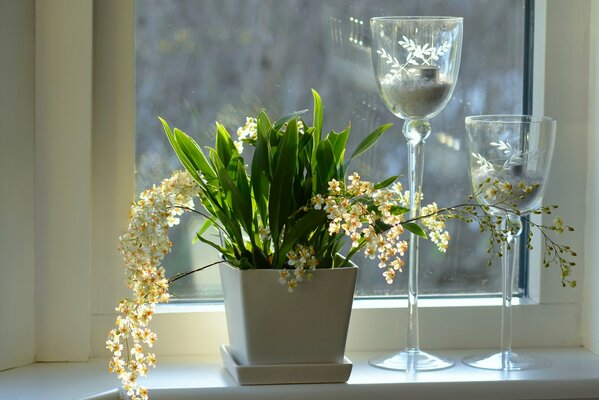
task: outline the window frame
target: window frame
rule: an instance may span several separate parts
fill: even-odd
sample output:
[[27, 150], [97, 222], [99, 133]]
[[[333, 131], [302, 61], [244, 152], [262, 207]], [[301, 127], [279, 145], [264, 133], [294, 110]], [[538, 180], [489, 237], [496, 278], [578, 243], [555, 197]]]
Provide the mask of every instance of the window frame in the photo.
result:
[[[104, 335], [114, 323], [114, 308], [120, 298], [127, 295], [122, 264], [116, 249], [118, 235], [125, 229], [128, 207], [134, 196], [134, 73], [134, 34], [133, 1], [94, 1], [94, 47], [92, 167], [92, 192], [91, 345], [92, 357], [105, 357]], [[578, 229], [570, 237], [573, 246], [581, 251], [576, 277], [582, 280], [585, 221], [585, 207], [572, 199], [569, 193], [580, 193], [583, 204], [586, 192], [586, 157], [579, 154], [589, 135], [587, 109], [588, 91], [582, 89], [589, 78], [589, 70], [573, 77], [566, 69], [568, 59], [589, 60], [582, 46], [560, 46], [561, 34], [571, 32], [579, 37], [590, 29], [588, 14], [591, 1], [581, 2], [572, 13], [558, 1], [536, 1], [534, 12], [534, 52], [533, 113], [551, 115], [558, 120], [558, 130], [573, 130], [578, 140], [576, 146], [558, 137], [552, 170], [545, 202], [564, 204], [564, 217]], [[581, 290], [560, 289], [559, 275], [555, 270], [543, 272], [538, 251], [530, 254], [528, 297], [520, 299], [514, 307], [514, 346], [578, 346], [583, 344]], [[421, 343], [423, 348], [496, 348], [499, 343], [499, 320], [500, 298], [477, 298], [473, 299], [420, 299]], [[219, 345], [227, 342], [226, 325], [223, 305], [167, 305], [160, 308], [152, 323], [160, 338], [156, 353], [173, 355], [192, 354], [216, 354]], [[405, 342], [406, 300], [355, 300], [347, 345], [348, 351], [394, 350]], [[535, 248], [541, 248], [538, 235]], [[584, 119], [577, 119], [585, 109]]]

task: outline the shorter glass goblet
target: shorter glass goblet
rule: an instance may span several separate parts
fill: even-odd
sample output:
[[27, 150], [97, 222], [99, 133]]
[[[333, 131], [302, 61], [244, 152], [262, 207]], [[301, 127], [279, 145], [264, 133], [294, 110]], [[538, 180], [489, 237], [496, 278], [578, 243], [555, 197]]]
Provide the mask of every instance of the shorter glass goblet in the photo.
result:
[[[502, 208], [497, 206], [502, 200], [516, 205], [522, 214], [540, 206], [548, 177], [555, 139], [556, 121], [550, 118], [520, 115], [485, 115], [467, 117], [465, 121], [466, 125], [470, 179], [479, 203], [490, 207], [490, 212], [503, 218], [501, 229], [506, 235], [502, 251], [502, 299], [501, 352], [467, 357], [462, 362], [473, 367], [508, 371], [535, 369], [550, 365], [548, 360], [523, 353], [517, 353], [512, 350], [512, 300], [515, 263], [518, 238], [522, 230], [520, 217], [507, 212]], [[524, 188], [533, 188], [520, 197], [493, 190], [491, 192], [481, 191], [481, 186], [486, 182], [495, 182], [513, 188], [513, 192], [518, 193]], [[511, 196], [506, 199], [501, 196]]]

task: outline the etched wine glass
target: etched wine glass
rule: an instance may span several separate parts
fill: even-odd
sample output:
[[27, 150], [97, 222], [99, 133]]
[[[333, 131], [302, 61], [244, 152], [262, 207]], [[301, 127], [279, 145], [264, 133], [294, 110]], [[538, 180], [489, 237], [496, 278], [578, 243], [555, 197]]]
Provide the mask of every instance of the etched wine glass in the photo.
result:
[[[515, 263], [518, 246], [518, 237], [522, 230], [521, 218], [492, 205], [501, 202], [516, 205], [523, 214], [540, 206], [548, 177], [555, 139], [556, 120], [546, 117], [515, 115], [468, 116], [465, 120], [466, 127], [470, 177], [474, 192], [482, 192], [476, 197], [480, 204], [491, 206], [490, 212], [503, 218], [501, 229], [505, 234], [505, 240], [502, 245], [502, 297], [501, 350], [496, 353], [470, 356], [462, 360], [466, 364], [478, 368], [502, 370], [523, 370], [539, 368], [550, 365], [546, 359], [512, 351], [512, 300]], [[505, 191], [496, 191], [489, 187], [490, 191], [483, 190], [487, 179], [510, 189]]]
[[[407, 141], [410, 199], [410, 217], [420, 215], [420, 200], [421, 196], [425, 141], [432, 131], [429, 120], [441, 112], [451, 98], [457, 80], [461, 54], [463, 17], [375, 17], [370, 20], [372, 39], [372, 55], [377, 86], [384, 103], [393, 114], [404, 120], [403, 134]], [[408, 319], [406, 348], [399, 352], [370, 360], [371, 365], [387, 369], [416, 371], [442, 369], [452, 366], [455, 362], [421, 351], [419, 343], [418, 301], [418, 236], [410, 234], [408, 274]]]

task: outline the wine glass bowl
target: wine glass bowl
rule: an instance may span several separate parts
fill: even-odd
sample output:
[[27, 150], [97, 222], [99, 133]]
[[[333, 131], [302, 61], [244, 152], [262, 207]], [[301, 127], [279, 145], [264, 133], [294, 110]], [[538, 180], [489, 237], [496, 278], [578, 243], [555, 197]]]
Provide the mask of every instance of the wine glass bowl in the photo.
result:
[[[521, 115], [483, 115], [467, 117], [465, 121], [469, 151], [469, 172], [474, 193], [478, 193], [480, 185], [488, 179], [492, 181], [497, 180], [514, 188], [514, 192], [520, 192], [517, 197], [500, 192], [492, 196], [485, 196], [484, 192], [478, 194], [477, 199], [481, 204], [490, 205], [499, 201], [508, 201], [513, 204], [522, 212], [527, 212], [537, 207], [541, 204], [548, 175], [555, 137], [555, 120], [547, 117], [541, 117]], [[529, 187], [527, 194], [517, 190], [521, 187]]]
[[505, 211], [516, 207], [521, 215], [540, 206], [548, 177], [555, 139], [556, 121], [551, 118], [521, 115], [483, 115], [467, 117], [465, 121], [469, 172], [473, 190], [479, 203], [489, 207], [489, 212], [502, 217], [501, 230], [505, 235], [502, 247], [502, 297], [501, 350], [495, 353], [469, 356], [462, 361], [466, 364], [478, 368], [508, 371], [542, 368], [550, 364], [547, 360], [526, 354], [512, 351], [512, 298], [516, 253], [518, 245], [516, 239], [521, 232], [522, 226], [519, 215]]
[[385, 104], [393, 114], [405, 120], [412, 119], [430, 119], [437, 115], [445, 106], [451, 97], [457, 78], [460, 61], [462, 34], [462, 18], [446, 17], [376, 17], [371, 19], [372, 39], [372, 55], [376, 81], [381, 96]]

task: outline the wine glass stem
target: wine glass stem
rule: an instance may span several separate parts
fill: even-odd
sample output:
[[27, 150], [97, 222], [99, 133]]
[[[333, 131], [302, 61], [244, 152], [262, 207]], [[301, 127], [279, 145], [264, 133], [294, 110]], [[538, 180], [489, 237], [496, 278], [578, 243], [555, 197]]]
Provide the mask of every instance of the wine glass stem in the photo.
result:
[[[515, 265], [516, 237], [509, 232], [506, 236], [506, 240], [503, 244], [502, 277], [502, 303], [501, 342], [502, 368], [506, 370], [512, 350], [512, 304], [513, 282]], [[501, 229], [504, 231], [508, 228], [508, 220], [507, 216], [503, 219]]]
[[[409, 258], [408, 304], [407, 351], [416, 352], [419, 350], [419, 330], [418, 307], [418, 293], [419, 237], [410, 233]], [[424, 152], [424, 138], [428, 135], [420, 135], [416, 140], [414, 137], [414, 131], [410, 129], [409, 123], [404, 124], [404, 134], [408, 140], [408, 159], [409, 179], [410, 201], [410, 218], [416, 218], [420, 213], [420, 203], [423, 174]], [[406, 128], [410, 130], [406, 133]]]

